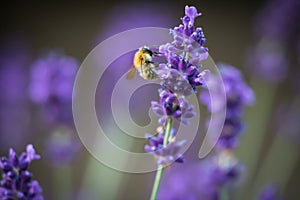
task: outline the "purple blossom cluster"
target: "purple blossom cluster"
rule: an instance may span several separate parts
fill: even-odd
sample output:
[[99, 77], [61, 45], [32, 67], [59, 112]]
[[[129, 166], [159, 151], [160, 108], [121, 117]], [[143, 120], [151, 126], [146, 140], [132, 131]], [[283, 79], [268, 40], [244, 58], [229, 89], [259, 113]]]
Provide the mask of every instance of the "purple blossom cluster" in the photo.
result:
[[[184, 166], [184, 170], [180, 165], [174, 167], [167, 172], [164, 181], [162, 182], [162, 186], [161, 191], [159, 195], [159, 199], [169, 200], [178, 199], [192, 199], [218, 200], [223, 199], [221, 192], [225, 185], [228, 188], [233, 188], [239, 185], [243, 179], [242, 173], [244, 173], [244, 169], [242, 165], [233, 157], [233, 153], [230, 151], [224, 151], [219, 154], [210, 157], [197, 163], [191, 163]], [[190, 172], [194, 172], [192, 176]]]
[[36, 154], [35, 150], [32, 145], [27, 145], [26, 152], [23, 152], [19, 157], [12, 148], [10, 149], [8, 158], [2, 157], [0, 161], [0, 168], [2, 171], [2, 179], [0, 182], [0, 200], [12, 200], [17, 198], [19, 200], [43, 200], [42, 189], [37, 181], [32, 179], [33, 176], [31, 172], [28, 171], [29, 164], [36, 159], [40, 159], [40, 155]]
[[[226, 102], [217, 104], [220, 105], [220, 109], [225, 106], [226, 110], [226, 115], [223, 129], [221, 134], [218, 140], [217, 148], [224, 149], [231, 149], [235, 148], [238, 144], [240, 136], [243, 130], [242, 116], [245, 107], [253, 104], [255, 99], [254, 94], [252, 90], [244, 81], [241, 73], [235, 68], [229, 65], [224, 64], [220, 64], [219, 68], [223, 81], [226, 97]], [[200, 98], [202, 102], [210, 108], [211, 107], [210, 96], [208, 90], [201, 92]], [[211, 76], [212, 82], [215, 77]]]
[[193, 117], [195, 114], [193, 110], [194, 106], [189, 103], [185, 97], [177, 97], [177, 95], [173, 92], [160, 89], [159, 91], [160, 101], [159, 103], [154, 101], [151, 102], [151, 104], [153, 112], [159, 116], [159, 123], [164, 125], [167, 121], [168, 117], [171, 117], [175, 119], [179, 119], [182, 123], [187, 124], [188, 124], [188, 119]]
[[46, 144], [46, 150], [48, 157], [49, 163], [57, 167], [60, 167], [70, 163], [72, 161], [79, 149], [79, 143], [74, 139], [72, 109], [71, 103], [72, 101], [72, 95], [75, 78], [79, 65], [76, 59], [54, 52], [52, 52], [47, 55], [36, 60], [31, 66], [31, 77], [29, 88], [29, 94], [30, 98], [39, 108], [44, 120], [45, 121], [53, 126], [48, 137]]
[[220, 200], [219, 193], [219, 187], [214, 181], [213, 175], [214, 175], [212, 168], [212, 164], [205, 160], [200, 163], [188, 164], [183, 166], [181, 165], [177, 165], [165, 172], [165, 178], [162, 182], [161, 191], [159, 194], [158, 199], [170, 200], [179, 199], [196, 200], [200, 199], [211, 200]]
[[[201, 198], [208, 200], [216, 200], [223, 199], [222, 194], [222, 190], [228, 190], [229, 194], [230, 191], [237, 187], [244, 179], [245, 167], [241, 165], [239, 161], [234, 157], [233, 152], [229, 151], [223, 151], [218, 154], [212, 156], [198, 163], [193, 163], [185, 166], [185, 169], [172, 172], [162, 187], [161, 197], [167, 200], [176, 199], [177, 196], [182, 197], [178, 199], [189, 199], [183, 197], [194, 197], [190, 199], [198, 199]], [[175, 194], [170, 194], [170, 188], [177, 188], [180, 183], [181, 187]], [[177, 182], [174, 182], [174, 177], [178, 177]], [[190, 171], [193, 171], [193, 176], [191, 176]]]
[[[185, 15], [182, 19], [182, 24], [170, 30], [170, 35], [171, 33], [175, 41], [159, 46], [159, 54], [166, 59], [167, 63], [160, 63], [156, 72], [161, 81], [162, 88], [158, 90], [160, 98], [159, 102], [153, 101], [151, 104], [153, 112], [159, 116], [159, 123], [164, 127], [168, 127], [168, 119], [176, 119], [187, 125], [189, 124], [189, 119], [195, 116], [194, 106], [189, 103], [188, 96], [196, 92], [196, 87], [204, 85], [205, 77], [208, 73], [208, 70], [202, 71], [200, 62], [208, 57], [208, 50], [204, 47], [205, 39], [202, 29], [194, 27], [195, 18], [201, 15], [194, 6], [185, 6]], [[168, 139], [165, 132], [164, 131], [155, 136], [147, 137], [151, 144], [145, 146], [146, 151], [154, 154], [158, 159], [158, 164], [164, 164], [176, 161], [183, 162], [183, 157], [179, 153], [180, 148], [185, 144], [185, 141], [176, 141], [172, 134]]]
[[174, 143], [176, 134], [176, 131], [173, 127], [170, 132], [169, 143], [165, 148], [163, 147], [164, 139], [165, 127], [161, 126], [157, 128], [157, 136], [154, 136], [150, 134], [146, 134], [146, 138], [149, 142], [149, 145], [145, 145], [145, 151], [151, 153], [152, 153], [157, 157], [157, 161], [159, 165], [166, 165], [173, 162], [183, 163], [184, 159], [184, 157], [179, 153], [180, 148], [184, 145], [186, 141], [185, 140], [179, 141], [181, 142]]
[[31, 67], [31, 79], [29, 87], [29, 92], [31, 100], [39, 106], [40, 106], [46, 119], [51, 122], [68, 122], [68, 123], [72, 120], [71, 107], [72, 96], [73, 86], [76, 74], [79, 66], [77, 61], [73, 58], [55, 53], [51, 53], [34, 62]]
[[[225, 199], [227, 197], [223, 197], [221, 192], [224, 187], [232, 189], [238, 186], [244, 178], [241, 174], [244, 173], [244, 169], [234, 157], [232, 157], [232, 152], [228, 151], [225, 151], [218, 155], [210, 157], [197, 163], [192, 163], [185, 165], [183, 169], [180, 165], [176, 166], [166, 173], [166, 179], [162, 182], [162, 186], [160, 196], [159, 194], [160, 199], [168, 200], [179, 199], [187, 199], [192, 200], [196, 199], [215, 200]], [[192, 176], [190, 172], [194, 173]]]
[[201, 66], [200, 62], [208, 57], [208, 49], [204, 46], [206, 39], [203, 32], [202, 28], [194, 28], [194, 22], [197, 17], [201, 15], [201, 13], [198, 13], [196, 8], [192, 6], [185, 6], [185, 16], [181, 19], [183, 24], [178, 25], [180, 26], [171, 29], [170, 32], [175, 40], [171, 43], [169, 43], [160, 46], [159, 51], [165, 55], [169, 64], [176, 69], [185, 70], [192, 65]]
[[3, 39], [1, 34], [0, 39], [0, 89], [1, 93], [0, 98], [0, 147], [3, 149], [7, 149], [12, 146], [16, 148], [23, 146], [23, 141], [30, 138], [29, 129], [29, 120], [30, 112], [28, 104], [27, 86], [28, 82], [27, 73], [27, 67], [30, 62], [31, 57], [27, 42], [16, 36]]
[[[224, 64], [219, 64], [219, 70], [222, 78], [226, 96], [226, 102], [218, 103], [220, 109], [225, 107], [226, 111], [226, 114], [223, 128], [221, 134], [218, 139], [215, 147], [216, 153], [211, 159], [212, 164], [213, 162], [212, 168], [214, 176], [212, 177], [215, 181], [216, 184], [220, 187], [232, 187], [239, 184], [238, 183], [242, 180], [242, 176], [244, 169], [243, 165], [236, 159], [232, 150], [238, 145], [243, 128], [243, 122], [242, 117], [245, 107], [250, 105], [254, 103], [255, 98], [254, 94], [252, 90], [245, 82], [240, 71], [232, 66]], [[208, 90], [201, 93], [200, 98], [204, 104], [206, 104], [210, 109], [211, 102]], [[214, 81], [215, 77], [210, 76], [210, 81]]]
[[174, 39], [173, 42], [162, 45], [158, 48], [160, 53], [166, 57], [167, 63], [165, 64], [160, 64], [160, 70], [157, 72], [164, 81], [162, 82], [162, 86], [167, 89], [177, 93], [177, 94], [187, 96], [195, 91], [196, 87], [204, 84], [204, 77], [208, 72], [207, 70], [201, 71], [201, 61], [207, 59], [208, 55], [208, 49], [204, 45], [206, 40], [203, 32], [201, 28], [195, 28], [194, 25], [195, 18], [201, 15], [201, 13], [198, 13], [195, 7], [191, 6], [192, 7], [186, 6], [185, 9], [185, 15], [182, 19], [182, 24], [170, 30], [170, 32]]

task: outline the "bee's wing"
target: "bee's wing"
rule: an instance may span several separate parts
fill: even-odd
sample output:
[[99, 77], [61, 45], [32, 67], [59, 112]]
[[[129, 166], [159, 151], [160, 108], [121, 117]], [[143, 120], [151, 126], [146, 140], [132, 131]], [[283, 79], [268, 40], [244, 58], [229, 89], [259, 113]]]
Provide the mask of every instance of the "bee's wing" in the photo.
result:
[[127, 73], [126, 79], [129, 80], [130, 80], [134, 78], [136, 74], [136, 69], [134, 65], [133, 64]]

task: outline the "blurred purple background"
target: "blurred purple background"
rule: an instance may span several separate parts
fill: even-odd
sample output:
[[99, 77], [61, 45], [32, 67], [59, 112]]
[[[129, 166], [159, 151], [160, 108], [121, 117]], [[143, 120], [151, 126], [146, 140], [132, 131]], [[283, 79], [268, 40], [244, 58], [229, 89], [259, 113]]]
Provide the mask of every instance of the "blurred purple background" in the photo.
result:
[[[18, 152], [23, 151], [27, 143], [33, 143], [42, 159], [31, 164], [31, 170], [43, 188], [45, 199], [147, 199], [150, 194], [155, 173], [131, 174], [118, 172], [99, 163], [87, 152], [80, 142], [71, 119], [71, 87], [75, 72], [88, 53], [100, 42], [114, 34], [133, 28], [149, 26], [171, 28], [178, 25], [183, 14], [185, 5], [194, 5], [203, 15], [196, 21], [196, 25], [201, 26], [204, 30], [210, 54], [216, 62], [223, 62], [235, 66], [241, 70], [246, 81], [253, 89], [256, 96], [256, 102], [251, 108], [247, 108], [244, 115], [245, 133], [241, 137], [240, 145], [235, 151], [235, 155], [245, 167], [243, 180], [230, 199], [257, 199], [263, 188], [277, 194], [281, 195], [283, 199], [299, 199], [300, 169], [299, 149], [300, 137], [299, 121], [300, 117], [299, 75], [300, 57], [300, 2], [296, 0], [239, 1], [233, 0], [224, 2], [214, 1], [112, 1], [42, 2], [28, 1], [15, 4], [1, 5], [0, 13], [0, 156], [7, 155], [10, 146]], [[197, 157], [199, 142], [203, 137], [202, 133], [205, 128], [205, 117], [209, 117], [208, 112], [202, 115], [202, 126], [195, 141], [187, 153], [187, 162], [166, 170], [162, 195], [183, 191], [187, 199], [199, 198], [210, 199], [200, 195], [204, 188], [208, 187], [208, 192], [214, 192], [209, 180], [204, 176], [205, 172]], [[113, 120], [110, 108], [110, 97], [114, 84], [131, 66], [133, 51], [116, 60], [105, 73], [105, 78], [100, 80], [97, 91], [97, 112], [100, 123], [108, 130], [114, 130], [109, 136], [113, 142], [130, 147], [134, 151], [141, 152], [146, 141], [138, 141], [132, 148], [130, 139], [123, 137]], [[138, 124], [147, 124], [149, 120], [147, 114], [151, 101], [157, 94], [155, 85], [139, 89], [131, 105], [132, 117]], [[33, 100], [30, 90], [35, 79], [32, 71], [40, 60], [47, 62], [50, 55], [56, 55], [51, 62], [60, 64], [41, 64], [58, 67], [42, 75], [39, 81], [48, 83], [37, 83], [38, 88], [44, 86], [43, 92], [48, 91], [49, 95], [42, 102]], [[49, 111], [56, 112], [49, 121]], [[274, 192], [273, 188], [268, 189], [268, 184], [279, 190]], [[64, 88], [64, 91], [53, 91], [57, 88]], [[183, 184], [172, 185], [173, 180]], [[72, 65], [73, 71], [67, 70]], [[53, 89], [54, 84], [60, 85]]]

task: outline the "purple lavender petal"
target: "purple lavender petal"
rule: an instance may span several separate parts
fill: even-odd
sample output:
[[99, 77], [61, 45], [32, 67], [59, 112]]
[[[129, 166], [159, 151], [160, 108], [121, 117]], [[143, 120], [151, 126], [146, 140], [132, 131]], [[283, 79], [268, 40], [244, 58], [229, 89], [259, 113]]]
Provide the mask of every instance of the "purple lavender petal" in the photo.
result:
[[43, 199], [42, 192], [41, 188], [36, 180], [32, 180], [32, 174], [28, 171], [28, 167], [32, 160], [39, 158], [34, 149], [32, 145], [27, 145], [26, 152], [24, 152], [19, 156], [19, 160], [17, 162], [16, 159], [17, 157], [13, 149], [10, 149], [9, 154], [9, 159], [3, 157], [0, 162], [1, 169], [3, 173], [2, 179], [0, 182], [0, 195], [1, 199], [16, 199], [14, 198], [23, 199]]
[[202, 14], [200, 13], [198, 13], [196, 8], [193, 6], [186, 6], [185, 9], [185, 15], [190, 18], [191, 24], [195, 23], [194, 22], [194, 19]]
[[27, 145], [26, 150], [27, 156], [26, 158], [27, 162], [30, 162], [36, 159], [40, 159], [40, 155], [36, 154], [35, 150], [32, 144], [28, 144], [30, 145]]

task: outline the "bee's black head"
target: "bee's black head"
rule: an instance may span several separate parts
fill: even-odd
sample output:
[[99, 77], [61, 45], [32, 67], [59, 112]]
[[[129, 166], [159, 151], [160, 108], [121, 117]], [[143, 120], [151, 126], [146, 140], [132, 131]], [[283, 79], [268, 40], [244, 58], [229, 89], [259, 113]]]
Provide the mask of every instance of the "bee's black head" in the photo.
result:
[[151, 56], [153, 56], [153, 52], [148, 48], [147, 47], [143, 47], [142, 50], [143, 52], [149, 54]]

